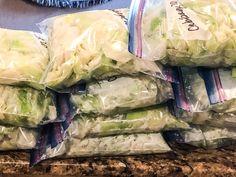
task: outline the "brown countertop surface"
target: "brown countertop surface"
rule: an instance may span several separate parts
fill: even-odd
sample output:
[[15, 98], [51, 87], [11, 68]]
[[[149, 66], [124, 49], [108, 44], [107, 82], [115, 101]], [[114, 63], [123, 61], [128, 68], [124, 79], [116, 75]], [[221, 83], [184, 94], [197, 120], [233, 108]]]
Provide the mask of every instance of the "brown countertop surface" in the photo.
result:
[[182, 146], [180, 147], [175, 147], [175, 151], [173, 153], [152, 155], [133, 156], [121, 157], [107, 157], [87, 158], [83, 158], [60, 160], [47, 160], [32, 168], [29, 168], [28, 158], [29, 160], [29, 154], [22, 152], [4, 152], [0, 153], [0, 174], [8, 174], [8, 176], [20, 177], [23, 176], [45, 177], [64, 176], [142, 176], [184, 176], [197, 177], [201, 176], [205, 177], [218, 176], [216, 177], [224, 176], [231, 177], [236, 177], [236, 146], [229, 147], [215, 150], [209, 150], [199, 149], [187, 146]]

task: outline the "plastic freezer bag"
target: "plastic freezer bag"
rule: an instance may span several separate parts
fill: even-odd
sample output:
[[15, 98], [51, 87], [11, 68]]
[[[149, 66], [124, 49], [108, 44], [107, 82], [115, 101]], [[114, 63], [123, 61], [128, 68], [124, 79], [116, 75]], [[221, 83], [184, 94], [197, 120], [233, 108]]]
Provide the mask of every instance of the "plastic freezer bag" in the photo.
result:
[[127, 77], [127, 76], [116, 78], [112, 80], [104, 80], [99, 82], [95, 82], [88, 84], [86, 90], [86, 94], [81, 94], [79, 93], [71, 95], [71, 100], [74, 105], [78, 108], [78, 113], [86, 113], [103, 114], [107, 115], [119, 113], [126, 111], [131, 110], [138, 108], [159, 104], [173, 98], [173, 91], [170, 83], [162, 80], [153, 78], [145, 75], [141, 75], [138, 77]]
[[98, 156], [121, 155], [131, 155], [144, 154], [163, 153], [167, 152], [171, 150], [164, 140], [161, 134], [137, 134], [133, 135], [123, 135], [113, 136], [98, 138], [87, 138], [82, 140], [74, 138], [70, 138], [67, 145], [67, 150], [65, 156], [68, 157], [79, 157]]
[[0, 124], [7, 124], [15, 126], [30, 127], [36, 127], [40, 124], [50, 122], [57, 118], [57, 112], [54, 98], [54, 94], [48, 91], [40, 91], [27, 87], [21, 87], [5, 86], [1, 85], [0, 88]]
[[198, 69], [190, 68], [179, 68], [178, 71], [181, 76], [178, 84], [174, 84], [174, 92], [175, 94], [177, 107], [178, 107], [191, 112], [197, 112], [214, 111], [220, 113], [234, 113], [236, 110], [236, 79], [232, 77], [230, 69], [206, 69], [202, 68]]
[[75, 84], [80, 81], [87, 81], [92, 79], [99, 80], [113, 76], [125, 74], [136, 74], [141, 72], [155, 76], [165, 78], [161, 72], [162, 68], [153, 62], [149, 61], [144, 61], [135, 57], [128, 52], [128, 33], [126, 23], [127, 9], [115, 10], [112, 11], [108, 10], [84, 12], [66, 15], [52, 18], [41, 23], [42, 30], [48, 32], [49, 42], [49, 46], [50, 63], [45, 74], [43, 83], [47, 86], [54, 89], [60, 90]]
[[88, 137], [95, 137], [115, 135], [126, 134], [140, 133], [155, 132], [159, 132], [163, 130], [182, 129], [186, 129], [190, 128], [188, 124], [181, 120], [177, 119], [171, 114], [166, 106], [156, 106], [156, 107], [137, 110], [125, 114], [121, 114], [114, 116], [110, 117], [100, 116], [96, 117], [88, 116], [77, 116], [72, 122], [68, 130], [71, 137], [81, 138]]
[[37, 89], [42, 89], [43, 85], [39, 84], [43, 74], [46, 69], [49, 59], [48, 52], [45, 46], [46, 44], [45, 40], [38, 34], [32, 32], [24, 31], [20, 31], [5, 29], [0, 29], [0, 84], [15, 85], [27, 85], [33, 87]]
[[236, 25], [236, 14], [234, 1], [228, 0], [170, 0], [133, 0], [132, 2], [129, 20], [130, 41], [129, 50], [137, 56], [144, 58], [156, 60], [161, 60], [162, 63], [176, 66], [199, 66], [218, 67], [236, 65], [236, 35], [235, 31]]
[[35, 149], [32, 154], [31, 159], [31, 165], [34, 165], [38, 163], [43, 160], [51, 158], [64, 158], [87, 157], [105, 156], [124, 155], [134, 155], [149, 154], [164, 153], [172, 151], [163, 138], [161, 134], [157, 134], [144, 134], [124, 135], [112, 136], [96, 138], [90, 138], [80, 139], [72, 138], [66, 139], [61, 143], [54, 147], [53, 148], [49, 146], [45, 148], [41, 149]]
[[203, 112], [188, 112], [180, 109], [176, 109], [178, 110], [175, 110], [175, 114], [178, 119], [182, 120], [189, 123], [196, 125], [205, 125], [217, 127], [222, 128], [236, 128], [236, 115], [231, 113], [217, 113], [213, 111]]
[[32, 149], [35, 147], [37, 140], [37, 131], [33, 129], [28, 129], [17, 127], [12, 127], [0, 126], [0, 151], [10, 150], [27, 149]]
[[236, 133], [235, 129], [218, 128], [214, 127], [202, 126], [195, 126], [190, 130], [175, 132], [169, 132], [164, 136], [168, 139], [180, 143], [185, 143], [193, 145], [198, 147], [209, 148], [219, 148], [225, 146], [231, 145], [236, 143]]

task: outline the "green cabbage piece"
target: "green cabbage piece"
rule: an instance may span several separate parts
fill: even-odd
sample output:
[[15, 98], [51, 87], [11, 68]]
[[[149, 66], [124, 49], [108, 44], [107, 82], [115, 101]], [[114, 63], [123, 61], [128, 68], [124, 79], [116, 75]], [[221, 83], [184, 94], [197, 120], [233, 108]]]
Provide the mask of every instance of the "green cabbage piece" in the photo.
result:
[[52, 121], [56, 119], [57, 115], [56, 106], [55, 106], [52, 93], [47, 91], [40, 91], [27, 87], [17, 87], [0, 85], [0, 90], [1, 93], [0, 98], [0, 124], [7, 124], [15, 126], [30, 127], [36, 127], [40, 124]]
[[[205, 0], [180, 0], [178, 5], [173, 5], [171, 10], [166, 11], [166, 7], [168, 4], [152, 1], [148, 1], [147, 0], [142, 22], [142, 30], [144, 58], [150, 59], [150, 58], [158, 60], [165, 64], [177, 66], [196, 66], [219, 67], [223, 67], [236, 65], [236, 31], [235, 33], [236, 25], [236, 12], [232, 5], [226, 0], [218, 0], [220, 1], [212, 0], [207, 1]], [[200, 26], [198, 32], [202, 37], [196, 38], [198, 37], [190, 38], [190, 33], [197, 33], [196, 31], [189, 32], [188, 29], [192, 22], [196, 25]], [[172, 20], [171, 15], [168, 19], [168, 15], [176, 12], [176, 20]], [[180, 4], [183, 8], [183, 11], [178, 8]], [[203, 36], [207, 31], [208, 35]], [[188, 19], [184, 19], [187, 15]], [[204, 25], [206, 29], [202, 26]], [[170, 2], [174, 3], [175, 1]]]
[[43, 83], [50, 88], [58, 90], [68, 87], [75, 84], [80, 81], [87, 81], [92, 79], [99, 80], [109, 77], [125, 74], [136, 74], [140, 72], [165, 77], [160, 73], [161, 69], [161, 66], [157, 66], [154, 62], [146, 61], [137, 58], [128, 52], [128, 34], [127, 27], [125, 23], [128, 9], [110, 11], [108, 10], [77, 13], [56, 17], [48, 21], [42, 22], [42, 26], [47, 25], [48, 27], [49, 45], [50, 63], [45, 74]]
[[100, 82], [95, 82], [88, 84], [86, 94], [72, 94], [71, 99], [72, 103], [77, 107], [79, 112], [90, 114], [103, 114], [108, 115], [113, 114], [120, 113], [138, 108], [159, 104], [173, 98], [173, 91], [170, 83], [162, 80], [156, 79], [145, 75], [141, 75], [138, 77], [120, 77], [114, 80], [104, 80]]
[[110, 117], [100, 116], [96, 117], [86, 116], [78, 116], [72, 123], [69, 129], [70, 135], [71, 137], [82, 138], [89, 136], [89, 137], [106, 136], [124, 134], [142, 133], [153, 132], [159, 132], [163, 130], [178, 129], [188, 129], [189, 125], [185, 122], [177, 119], [171, 114], [166, 106], [156, 106], [151, 108], [141, 109], [124, 114], [122, 114]]
[[35, 147], [37, 140], [37, 131], [33, 129], [27, 129], [19, 127], [14, 127], [0, 126], [0, 150], [2, 151], [9, 150], [28, 149], [32, 149]]
[[162, 153], [171, 151], [171, 150], [164, 140], [161, 134], [135, 134], [133, 135], [122, 135], [105, 137], [97, 138], [90, 138], [82, 139], [70, 138], [68, 142], [66, 142], [67, 149], [65, 157], [84, 157], [93, 156], [126, 155], [149, 154], [158, 153]]
[[44, 72], [46, 69], [49, 59], [48, 52], [45, 46], [45, 41], [37, 34], [31, 32], [23, 31], [19, 31], [4, 29], [0, 29], [0, 84], [13, 85], [25, 85], [33, 87], [37, 89], [43, 89], [44, 87], [40, 82]]
[[236, 78], [236, 68], [232, 68], [232, 77], [235, 78]]
[[184, 139], [185, 143], [193, 145], [198, 147], [209, 148], [217, 148], [234, 144], [236, 144], [236, 133], [235, 129], [220, 128], [205, 126], [196, 126], [189, 130], [183, 131], [182, 130], [181, 135]]

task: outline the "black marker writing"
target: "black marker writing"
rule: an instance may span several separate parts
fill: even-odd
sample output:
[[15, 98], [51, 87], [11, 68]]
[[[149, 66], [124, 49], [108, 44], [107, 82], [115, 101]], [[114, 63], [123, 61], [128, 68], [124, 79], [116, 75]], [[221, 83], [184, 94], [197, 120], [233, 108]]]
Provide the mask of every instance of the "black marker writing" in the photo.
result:
[[188, 31], [195, 31], [199, 30], [199, 27], [192, 21], [188, 15], [184, 13], [184, 7], [180, 5], [179, 5], [177, 1], [171, 1], [170, 3], [171, 7], [175, 7], [176, 10], [180, 16], [180, 18], [179, 19], [185, 22], [181, 23], [183, 24], [187, 24], [188, 26]]

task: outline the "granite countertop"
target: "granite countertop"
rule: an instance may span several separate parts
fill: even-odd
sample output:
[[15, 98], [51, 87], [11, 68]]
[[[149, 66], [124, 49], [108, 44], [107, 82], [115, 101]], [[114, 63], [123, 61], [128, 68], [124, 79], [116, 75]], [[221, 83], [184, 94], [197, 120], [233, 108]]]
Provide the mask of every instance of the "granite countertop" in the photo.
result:
[[29, 168], [28, 158], [29, 160], [29, 154], [22, 152], [18, 152], [0, 153], [0, 174], [5, 174], [12, 175], [15, 177], [25, 175], [37, 177], [42, 175], [46, 177], [63, 176], [141, 176], [185, 176], [194, 177], [205, 176], [203, 177], [219, 176], [236, 177], [236, 146], [233, 146], [216, 150], [209, 150], [199, 149], [188, 146], [175, 146], [175, 152], [166, 154], [148, 155], [137, 156], [117, 157], [82, 158], [61, 160], [47, 160], [32, 168]]

